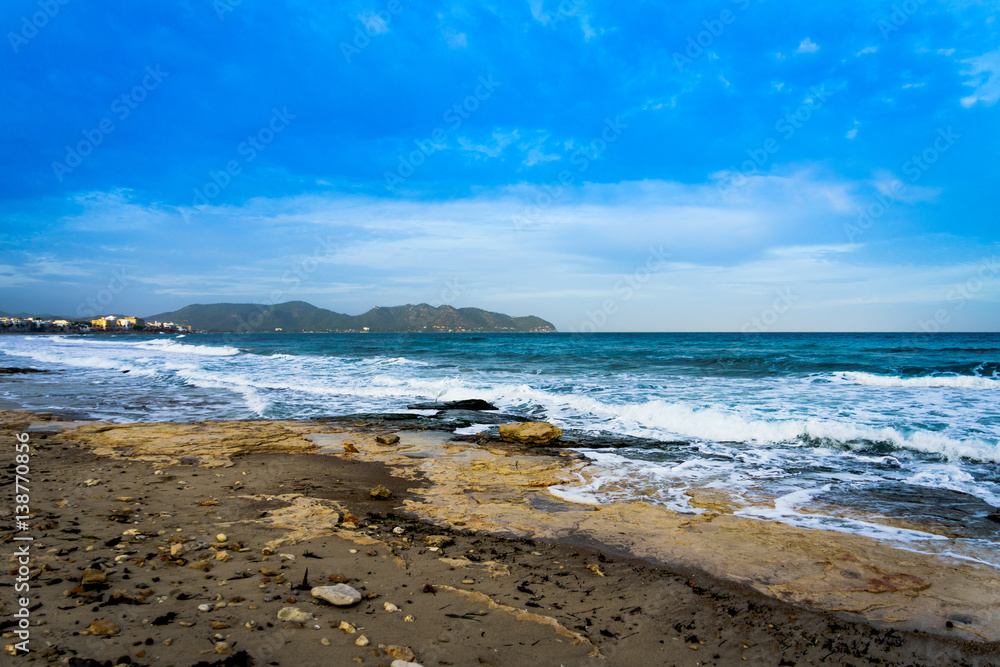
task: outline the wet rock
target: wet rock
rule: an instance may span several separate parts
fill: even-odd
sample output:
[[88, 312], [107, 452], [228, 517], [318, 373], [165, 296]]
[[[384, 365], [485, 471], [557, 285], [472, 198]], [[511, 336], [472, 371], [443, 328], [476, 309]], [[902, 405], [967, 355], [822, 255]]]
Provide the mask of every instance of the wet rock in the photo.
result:
[[525, 423], [505, 424], [499, 426], [500, 438], [506, 441], [532, 445], [548, 445], [562, 436], [562, 430], [548, 422], [523, 422]]
[[311, 594], [314, 598], [318, 598], [336, 606], [350, 606], [359, 603], [363, 596], [355, 589], [350, 586], [342, 584], [315, 587], [311, 589]]
[[370, 495], [371, 498], [379, 500], [388, 500], [392, 499], [394, 494], [386, 487], [380, 484], [371, 490]]
[[407, 406], [408, 409], [431, 410], [458, 410], [481, 411], [493, 411], [499, 409], [483, 399], [468, 399], [462, 400], [428, 403], [420, 403]]
[[394, 445], [399, 443], [400, 439], [398, 435], [394, 434], [387, 434], [385, 435], [379, 435], [375, 437], [375, 441], [379, 444], [386, 445]]
[[277, 614], [277, 618], [280, 620], [295, 623], [304, 623], [312, 620], [312, 614], [294, 607], [283, 607]]
[[88, 626], [88, 629], [92, 635], [99, 636], [113, 636], [119, 634], [120, 630], [119, 626], [110, 620], [104, 619], [97, 619]]
[[410, 662], [415, 661], [415, 654], [409, 647], [397, 645], [387, 645], [384, 650], [386, 655], [403, 661]]

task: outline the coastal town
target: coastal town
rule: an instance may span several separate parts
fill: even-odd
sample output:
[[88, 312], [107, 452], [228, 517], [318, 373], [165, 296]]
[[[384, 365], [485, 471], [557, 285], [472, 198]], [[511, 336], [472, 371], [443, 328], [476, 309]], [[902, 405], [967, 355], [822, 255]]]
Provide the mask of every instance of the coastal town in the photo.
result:
[[0, 317], [0, 333], [8, 334], [54, 333], [193, 333], [193, 328], [189, 325], [155, 321], [147, 322], [141, 317], [108, 315], [100, 318], [87, 320], [49, 319], [37, 317], [22, 317], [6, 316]]

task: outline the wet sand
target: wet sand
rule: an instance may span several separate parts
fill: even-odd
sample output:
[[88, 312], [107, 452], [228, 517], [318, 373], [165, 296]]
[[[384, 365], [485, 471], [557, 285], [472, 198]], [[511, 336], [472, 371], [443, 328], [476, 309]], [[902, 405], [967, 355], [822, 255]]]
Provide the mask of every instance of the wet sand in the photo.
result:
[[[675, 515], [641, 504], [595, 508], [565, 502], [545, 489], [587, 473], [583, 461], [555, 450], [540, 454], [494, 442], [460, 442], [441, 432], [401, 431], [401, 442], [383, 446], [375, 438], [389, 430], [387, 423], [350, 421], [127, 425], [65, 424], [44, 416], [7, 412], [3, 416], [4, 487], [12, 486], [15, 434], [30, 433], [32, 514], [27, 533], [16, 530], [10, 505], [4, 506], [0, 526], [11, 573], [17, 570], [14, 536], [31, 535], [31, 653], [4, 661], [67, 664], [245, 665], [389, 664], [400, 656], [424, 665], [803, 665], [999, 665], [1000, 648], [989, 634], [998, 608], [995, 576], [983, 569], [890, 549], [870, 540], [738, 519], [728, 515]], [[338, 608], [312, 598], [309, 588], [343, 581], [366, 596], [357, 606]], [[14, 575], [2, 582], [4, 645], [16, 643]], [[307, 612], [303, 623], [278, 620], [285, 607]], [[375, 500], [369, 492], [381, 484], [392, 498]]]

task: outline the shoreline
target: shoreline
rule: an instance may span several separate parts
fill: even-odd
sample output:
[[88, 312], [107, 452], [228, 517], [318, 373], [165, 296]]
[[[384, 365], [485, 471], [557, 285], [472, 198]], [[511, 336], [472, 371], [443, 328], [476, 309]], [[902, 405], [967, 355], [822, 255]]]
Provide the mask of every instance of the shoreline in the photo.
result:
[[[779, 660], [820, 662], [832, 655], [881, 658], [883, 664], [997, 664], [1000, 646], [981, 630], [991, 618], [956, 611], [966, 594], [959, 584], [972, 582], [987, 612], [993, 595], [972, 569], [958, 569], [954, 578], [929, 579], [890, 568], [885, 551], [836, 534], [834, 548], [853, 547], [854, 575], [882, 568], [855, 597], [878, 601], [865, 611], [819, 605], [801, 554], [790, 548], [797, 542], [815, 560], [823, 540], [803, 542], [803, 529], [768, 527], [718, 514], [665, 517], [647, 507], [580, 508], [544, 492], [581, 462], [560, 452], [534, 454], [491, 443], [466, 443], [440, 432], [400, 431], [401, 443], [387, 446], [375, 442], [392, 424], [343, 420], [218, 422], [151, 424], [61, 423], [43, 415], [10, 411], [3, 414], [4, 440], [26, 428], [40, 451], [33, 455], [35, 527], [56, 523], [37, 537], [32, 592], [39, 595], [33, 647], [51, 641], [54, 663], [72, 654], [101, 661], [128, 654], [135, 664], [190, 664], [261, 652], [263, 638], [281, 634], [281, 664], [361, 659], [362, 664], [389, 664], [384, 646], [409, 646], [419, 664], [468, 664], [479, 657], [491, 664], [637, 664], [658, 655], [668, 664], [779, 664]], [[317, 605], [306, 590], [295, 591], [307, 565], [311, 586], [344, 577], [378, 596], [347, 610]], [[921, 625], [899, 615], [899, 601], [940, 600], [944, 586], [953, 601], [947, 613], [962, 620]], [[777, 583], [763, 589], [737, 561], [762, 557], [764, 546], [780, 557], [768, 575], [800, 583], [799, 590]], [[100, 639], [81, 633], [99, 616], [122, 610], [136, 612], [120, 621], [118, 634]], [[282, 606], [295, 606], [317, 616], [303, 627], [287, 627], [275, 615]], [[79, 583], [84, 562], [106, 570], [103, 589]], [[337, 629], [338, 619], [351, 619], [372, 642], [367, 648], [353, 644], [358, 635]], [[378, 483], [391, 489], [394, 501], [376, 501], [366, 495]], [[732, 551], [738, 558], [715, 560], [692, 546]], [[239, 552], [211, 542], [218, 531], [241, 543]], [[177, 542], [192, 549], [187, 564], [169, 555]], [[178, 599], [178, 588], [204, 588], [197, 599]], [[427, 535], [454, 541], [432, 552]], [[187, 634], [199, 637], [197, 647], [173, 645]], [[131, 601], [105, 609], [118, 591]], [[257, 570], [288, 572], [280, 583]], [[920, 559], [909, 553], [910, 569], [922, 573]], [[176, 622], [152, 623], [173, 610]], [[460, 605], [454, 617], [436, 607]], [[200, 613], [206, 599], [220, 609]], [[388, 600], [403, 610], [391, 613], [383, 608]], [[504, 635], [532, 641], [498, 641]], [[172, 580], [152, 582], [156, 572]], [[425, 582], [438, 592], [422, 593]]]

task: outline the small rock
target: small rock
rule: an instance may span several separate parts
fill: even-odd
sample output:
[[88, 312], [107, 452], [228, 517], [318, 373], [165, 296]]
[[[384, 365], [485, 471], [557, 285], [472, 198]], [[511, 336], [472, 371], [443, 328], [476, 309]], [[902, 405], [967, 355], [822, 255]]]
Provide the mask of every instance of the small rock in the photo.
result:
[[592, 571], [592, 572], [601, 577], [606, 577], [605, 573], [600, 569], [599, 565], [595, 564], [590, 564], [586, 566], [588, 570]]
[[231, 560], [232, 557], [229, 552], [224, 551], [216, 552], [215, 559], [218, 561], [225, 562]]
[[216, 653], [221, 654], [228, 654], [230, 649], [229, 644], [225, 642], [221, 641], [215, 644], [214, 649]]
[[116, 635], [121, 631], [118, 625], [111, 621], [106, 619], [99, 619], [92, 622], [88, 627], [88, 629], [92, 635], [99, 636], [112, 636]]
[[380, 444], [385, 445], [391, 445], [398, 444], [400, 440], [399, 436], [394, 434], [389, 434], [387, 435], [379, 435], [375, 437], [375, 441]]
[[354, 443], [349, 442], [345, 442], [343, 445], [345, 452], [350, 453], [360, 453]]
[[439, 548], [451, 545], [455, 542], [452, 537], [445, 535], [432, 535], [426, 537], [425, 540], [426, 544], [430, 547], [437, 547]]
[[216, 535], [216, 541], [221, 542], [219, 543], [224, 543], [228, 541], [227, 535], [224, 534], [224, 533], [220, 533]]
[[88, 479], [83, 482], [86, 486], [90, 487], [98, 485], [102, 483], [102, 481], [98, 479]]
[[396, 659], [391, 663], [390, 667], [423, 667], [418, 663]]
[[205, 560], [188, 563], [187, 568], [196, 570], [207, 571], [211, 569], [211, 563]]
[[414, 622], [415, 618], [411, 615], [408, 615], [403, 618], [404, 622]]
[[357, 632], [356, 626], [346, 621], [342, 620], [337, 628], [349, 634], [353, 634]]
[[364, 635], [360, 635], [354, 642], [356, 646], [363, 647], [370, 645], [370, 640]]
[[499, 426], [499, 433], [502, 440], [531, 445], [546, 445], [560, 438], [562, 434], [561, 429], [547, 422], [525, 422], [523, 423], [504, 424]]
[[345, 584], [340, 584], [315, 587], [311, 589], [311, 595], [315, 598], [321, 599], [336, 606], [350, 606], [356, 604], [361, 601], [362, 595], [355, 589]]
[[393, 528], [392, 532], [396, 535], [402, 535], [405, 531], [405, 529], [401, 527], [397, 526], [398, 527]]
[[217, 630], [231, 628], [227, 623], [219, 621], [212, 621], [210, 624], [211, 628]]
[[162, 643], [164, 646], [168, 646], [172, 645], [174, 639], [170, 638], [166, 638]]
[[277, 619], [284, 621], [296, 623], [304, 623], [312, 620], [312, 614], [294, 607], [283, 607], [277, 614]]
[[404, 661], [411, 662], [415, 659], [415, 653], [408, 647], [397, 645], [387, 645], [384, 650], [387, 655]]
[[476, 582], [472, 579], [465, 579], [460, 583], [468, 585], [473, 584]]
[[199, 605], [198, 606], [198, 610], [202, 612], [208, 612], [212, 611], [213, 607], [212, 605], [206, 604], [201, 604]]
[[102, 584], [106, 582], [106, 575], [103, 570], [87, 568], [83, 571], [80, 582], [84, 586], [98, 584]]
[[386, 612], [391, 613], [398, 612], [399, 608], [394, 604], [389, 602], [385, 602], [383, 606]]
[[126, 496], [121, 496], [114, 499], [118, 502], [124, 502], [129, 503], [135, 501], [134, 497]]
[[320, 643], [325, 646], [330, 646], [331, 642], [328, 638], [324, 637], [320, 639]]
[[184, 544], [180, 543], [171, 545], [170, 552], [171, 557], [175, 558], [179, 558], [185, 554], [187, 550]]
[[389, 500], [393, 498], [393, 493], [385, 486], [380, 484], [371, 490], [370, 495], [371, 498], [379, 500]]

